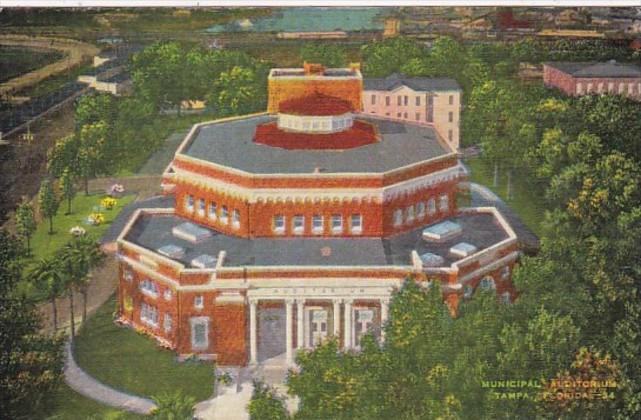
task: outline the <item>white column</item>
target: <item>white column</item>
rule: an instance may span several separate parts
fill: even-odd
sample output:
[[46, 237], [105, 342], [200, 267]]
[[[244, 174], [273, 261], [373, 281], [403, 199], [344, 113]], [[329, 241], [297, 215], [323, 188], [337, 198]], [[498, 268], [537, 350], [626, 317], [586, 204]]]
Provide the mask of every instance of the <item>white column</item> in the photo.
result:
[[286, 303], [286, 362], [288, 366], [293, 364], [293, 351], [292, 347], [293, 343], [293, 335], [292, 331], [293, 323], [293, 302], [291, 299], [287, 299], [285, 303]]
[[257, 304], [256, 300], [249, 300], [250, 306], [250, 344], [250, 364], [254, 365], [257, 364], [257, 310]]
[[340, 309], [341, 301], [340, 299], [336, 299], [334, 300], [333, 301], [333, 332], [334, 336], [338, 338], [340, 334]]
[[351, 300], [345, 300], [344, 307], [345, 312], [344, 317], [344, 348], [348, 349], [352, 347], [352, 305], [353, 301]]
[[297, 309], [297, 349], [301, 349], [305, 347], [304, 342], [304, 299], [296, 299]]
[[389, 299], [385, 298], [380, 300], [381, 310], [381, 335], [380, 333], [381, 342], [385, 342], [385, 333], [383, 328], [387, 321], [388, 317], [388, 311]]

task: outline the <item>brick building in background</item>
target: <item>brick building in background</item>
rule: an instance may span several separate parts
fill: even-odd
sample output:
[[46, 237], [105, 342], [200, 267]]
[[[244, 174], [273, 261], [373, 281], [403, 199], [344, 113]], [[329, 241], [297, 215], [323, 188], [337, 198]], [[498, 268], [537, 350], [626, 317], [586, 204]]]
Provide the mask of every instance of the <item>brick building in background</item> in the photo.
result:
[[460, 130], [461, 88], [455, 80], [447, 78], [409, 78], [399, 74], [393, 74], [386, 78], [369, 78], [364, 80], [363, 105], [363, 113], [372, 116], [430, 126], [455, 150], [459, 149]]
[[[175, 198], [175, 208], [138, 209], [119, 236], [120, 285], [118, 294], [120, 322], [145, 330], [178, 353], [216, 359], [222, 365], [242, 365], [282, 357], [284, 363], [291, 364], [295, 350], [313, 346], [334, 334], [345, 348], [358, 348], [362, 335], [370, 331], [383, 340], [381, 329], [387, 318], [390, 295], [409, 277], [425, 285], [439, 280], [449, 309], [455, 314], [460, 300], [470, 298], [476, 288], [493, 289], [507, 303], [514, 297], [510, 272], [519, 255], [516, 234], [496, 208], [458, 208], [457, 195], [468, 174], [458, 159], [455, 143], [444, 139], [433, 125], [409, 120], [395, 121], [360, 111], [362, 79], [358, 68], [330, 69], [309, 65], [304, 69], [273, 69], [270, 77], [269, 108], [276, 111], [196, 124], [187, 136], [164, 174], [162, 184], [165, 193]], [[452, 106], [458, 108], [458, 95]]]
[[559, 89], [570, 96], [580, 96], [590, 94], [616, 94], [623, 95], [636, 100], [641, 100], [641, 66], [633, 64], [619, 63], [614, 60], [604, 62], [548, 62], [543, 64], [543, 77], [545, 86]]

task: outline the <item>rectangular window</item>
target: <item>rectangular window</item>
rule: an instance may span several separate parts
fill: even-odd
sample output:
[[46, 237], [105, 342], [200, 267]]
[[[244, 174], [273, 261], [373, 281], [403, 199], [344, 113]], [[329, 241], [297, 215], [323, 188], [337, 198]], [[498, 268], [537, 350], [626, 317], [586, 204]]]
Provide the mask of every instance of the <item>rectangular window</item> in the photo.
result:
[[296, 234], [303, 234], [304, 232], [304, 224], [305, 220], [303, 215], [295, 215], [292, 220], [292, 225], [293, 233]]
[[386, 96], [385, 101], [386, 106], [390, 106], [391, 100], [389, 96]]
[[198, 309], [202, 309], [204, 306], [204, 299], [202, 295], [199, 295], [194, 297], [194, 307]]
[[195, 317], [190, 319], [191, 329], [191, 339], [192, 349], [197, 350], [202, 350], [207, 349], [208, 345], [208, 317]]
[[439, 210], [442, 211], [447, 211], [449, 208], [449, 197], [446, 195], [444, 194], [440, 196], [439, 203]]
[[399, 111], [397, 114], [397, 118], [401, 118], [401, 114], [402, 115]]
[[157, 284], [153, 281], [149, 279], [143, 279], [139, 284], [139, 288], [143, 293], [147, 295], [155, 298], [158, 296], [159, 292]]
[[631, 95], [633, 94], [633, 83], [628, 83], [628, 94]]
[[205, 211], [206, 205], [205, 200], [201, 198], [201, 199], [198, 200], [198, 213], [200, 216], [204, 216], [205, 215]]
[[420, 106], [421, 104], [421, 98], [420, 96], [416, 96], [415, 99], [415, 104], [416, 106]]
[[421, 117], [421, 114], [420, 113], [416, 113], [415, 116], [416, 121], [420, 121]]
[[372, 94], [371, 97], [371, 104], [374, 105], [375, 105], [376, 101], [376, 97], [375, 94]]
[[221, 210], [221, 214], [220, 219], [222, 223], [227, 224], [229, 221], [229, 211], [227, 207], [228, 206], [222, 206]]
[[434, 99], [432, 95], [428, 96], [426, 115], [426, 121], [431, 123], [432, 121], [433, 123], [433, 99]]
[[343, 220], [342, 215], [336, 214], [335, 214], [331, 216], [331, 219], [332, 233], [339, 234], [337, 233], [342, 233], [343, 229]]
[[141, 305], [140, 318], [141, 322], [150, 326], [154, 327], [154, 328], [158, 326], [158, 312], [156, 307], [143, 302]]
[[602, 93], [602, 91], [603, 93], [604, 83], [600, 82], [602, 83], [598, 83], [598, 93]]
[[408, 117], [408, 113], [406, 112], [404, 112], [403, 117], [405, 119], [409, 118]]
[[402, 96], [398, 95], [400, 96], [397, 96], [397, 105], [400, 106], [402, 105]]
[[448, 141], [450, 141], [450, 143], [453, 139], [453, 130], [449, 129], [451, 130], [448, 130]]
[[130, 270], [125, 270], [123, 273], [123, 278], [128, 282], [132, 282], [134, 275], [132, 271]]
[[587, 87], [586, 93], [589, 93], [593, 91], [593, 84], [588, 82]]
[[414, 206], [409, 206], [408, 208], [407, 206], [405, 213], [406, 213], [405, 220], [408, 224], [414, 221], [415, 215], [415, 213]]
[[416, 206], [416, 213], [417, 218], [422, 219], [425, 215], [425, 203], [423, 202], [418, 202]]
[[164, 291], [163, 295], [165, 300], [170, 301], [172, 297], [172, 290], [168, 288]]
[[318, 234], [323, 232], [323, 216], [321, 215], [313, 215], [312, 220], [312, 232]]
[[449, 99], [449, 105], [453, 105], [454, 103], [454, 97], [453, 95], [449, 95], [448, 101]]
[[613, 82], [609, 82], [608, 85], [608, 92], [613, 92], [614, 90], [614, 84]]
[[354, 233], [361, 233], [362, 231], [362, 215], [360, 214], [352, 214], [351, 217], [351, 232]]
[[164, 329], [165, 333], [167, 333], [171, 331], [172, 327], [172, 318], [170, 314], [166, 313], [164, 317], [163, 324]]
[[275, 215], [273, 219], [273, 228], [274, 232], [279, 233], [284, 233], [285, 229], [285, 217], [282, 215]]
[[238, 209], [234, 209], [232, 213], [232, 226], [237, 229], [240, 227], [240, 212]]
[[625, 87], [624, 83], [619, 83], [618, 86], [618, 92], [619, 94], [623, 94], [624, 92]]
[[211, 202], [209, 205], [208, 215], [210, 219], [215, 220], [217, 219], [217, 205], [215, 202]]
[[430, 198], [427, 203], [428, 209], [428, 213], [430, 214], [434, 214], [436, 211], [436, 203], [434, 198]]
[[576, 93], [580, 95], [581, 94], [583, 93], [583, 84], [581, 83], [577, 83], [576, 88]]
[[194, 197], [191, 195], [187, 195], [185, 201], [185, 206], [186, 210], [190, 211], [190, 212], [194, 210]]
[[407, 106], [408, 104], [408, 97], [406, 94], [404, 97], [404, 105]]
[[393, 225], [396, 226], [400, 226], [403, 222], [403, 211], [400, 209], [398, 209], [394, 211], [393, 216]]
[[448, 122], [452, 123], [453, 121], [453, 112], [449, 112], [448, 115]]

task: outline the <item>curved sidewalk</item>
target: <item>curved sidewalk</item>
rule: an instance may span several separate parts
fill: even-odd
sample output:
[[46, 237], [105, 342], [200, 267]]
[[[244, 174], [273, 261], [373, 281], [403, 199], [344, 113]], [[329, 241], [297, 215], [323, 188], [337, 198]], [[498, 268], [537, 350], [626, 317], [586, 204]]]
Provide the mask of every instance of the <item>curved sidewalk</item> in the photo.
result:
[[153, 401], [143, 398], [121, 392], [99, 382], [84, 371], [78, 366], [73, 358], [69, 340], [65, 345], [65, 365], [64, 370], [65, 382], [75, 391], [89, 398], [109, 406], [135, 413], [145, 415], [149, 414], [156, 406]]

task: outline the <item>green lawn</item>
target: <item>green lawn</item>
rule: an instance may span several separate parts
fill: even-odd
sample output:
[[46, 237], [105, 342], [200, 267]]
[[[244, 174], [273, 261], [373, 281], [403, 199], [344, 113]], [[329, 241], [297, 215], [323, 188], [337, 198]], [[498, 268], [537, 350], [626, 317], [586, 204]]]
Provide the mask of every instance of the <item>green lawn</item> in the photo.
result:
[[147, 417], [112, 408], [85, 397], [77, 393], [65, 384], [62, 384], [56, 392], [51, 403], [46, 413], [43, 413], [43, 417], [48, 420], [137, 420], [147, 418]]
[[[99, 206], [101, 199], [106, 197], [102, 194], [94, 194], [87, 196], [80, 192], [73, 200], [71, 214], [66, 214], [67, 202], [61, 204], [53, 223], [54, 233], [50, 236], [48, 220], [42, 220], [31, 240], [31, 257], [25, 266], [26, 272], [38, 259], [50, 257], [73, 237], [68, 230], [77, 225], [83, 227], [92, 238], [99, 239], [105, 232], [124, 206], [132, 202], [136, 196], [130, 194], [118, 199], [116, 205], [113, 209], [100, 211], [105, 217], [105, 222], [97, 226], [92, 226], [85, 223], [87, 216], [93, 212], [94, 207]], [[36, 299], [40, 298], [39, 293], [31, 283], [23, 281], [19, 290]]]
[[177, 353], [160, 348], [152, 338], [144, 336], [128, 328], [114, 324], [112, 314], [115, 308], [115, 299], [112, 297], [83, 325], [75, 342], [74, 350], [75, 360], [88, 373], [100, 381], [120, 390], [141, 396], [152, 397], [165, 393], [180, 391], [185, 395], [194, 397], [198, 401], [208, 399], [213, 394], [214, 372], [214, 364], [194, 361], [180, 363], [175, 361]]
[[493, 174], [492, 169], [487, 167], [480, 158], [465, 159], [464, 163], [471, 169], [470, 181], [486, 186], [503, 199], [520, 217], [527, 226], [537, 235], [541, 237], [541, 223], [543, 220], [545, 208], [544, 203], [540, 195], [541, 187], [534, 184], [534, 181], [525, 176], [521, 173], [516, 172], [513, 176], [513, 194], [514, 198], [511, 200], [506, 200], [507, 184], [507, 175], [503, 172], [500, 173], [499, 184], [497, 188], [493, 187]]

